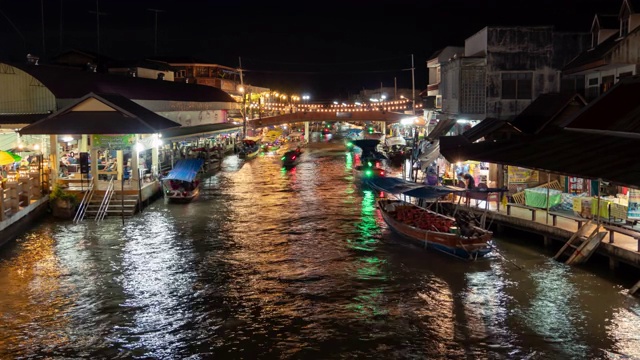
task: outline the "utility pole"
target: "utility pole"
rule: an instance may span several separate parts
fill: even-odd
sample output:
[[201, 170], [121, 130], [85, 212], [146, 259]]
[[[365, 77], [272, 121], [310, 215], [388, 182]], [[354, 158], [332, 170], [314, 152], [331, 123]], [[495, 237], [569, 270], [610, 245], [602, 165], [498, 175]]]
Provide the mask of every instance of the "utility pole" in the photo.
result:
[[394, 100], [397, 100], [397, 77], [394, 77]]
[[239, 69], [241, 85], [241, 90], [243, 98], [243, 108], [242, 112], [243, 120], [243, 137], [246, 138], [246, 89], [244, 88], [243, 77], [243, 72], [241, 62], [241, 57], [239, 57]]
[[63, 34], [63, 0], [60, 0], [60, 12], [59, 31], [59, 52], [62, 52]]
[[99, 19], [101, 15], [107, 15], [107, 13], [101, 12], [99, 10], [99, 0], [96, 0], [96, 11], [89, 11], [89, 13], [94, 13], [96, 14], [97, 26], [97, 52], [100, 53], [100, 33], [99, 28], [100, 30], [100, 24]]
[[416, 105], [415, 100], [415, 74], [414, 69], [415, 71], [414, 62], [414, 56], [415, 55], [411, 54], [411, 60], [412, 84], [412, 99], [413, 103], [412, 108], [412, 114], [415, 115], [415, 109]]
[[44, 4], [43, 6], [44, 0], [41, 0], [41, 18], [42, 36], [43, 56], [46, 56], [45, 35], [44, 18]]
[[147, 10], [155, 13], [154, 35], [154, 55], [157, 55], [157, 29], [158, 13], [160, 12], [164, 12], [164, 10], [154, 9], [147, 9]]

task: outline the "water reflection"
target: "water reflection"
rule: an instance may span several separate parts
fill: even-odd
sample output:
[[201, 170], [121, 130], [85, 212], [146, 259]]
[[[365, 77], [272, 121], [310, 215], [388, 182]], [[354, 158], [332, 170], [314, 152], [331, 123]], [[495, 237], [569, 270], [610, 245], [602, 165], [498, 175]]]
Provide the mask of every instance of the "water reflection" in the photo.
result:
[[616, 284], [599, 275], [552, 261], [526, 247], [497, 239], [496, 244], [506, 257], [522, 265], [520, 269], [496, 257], [472, 264], [414, 246], [390, 232], [375, 207], [376, 193], [353, 184], [353, 154], [319, 147], [307, 149], [303, 161], [291, 171], [282, 171], [277, 157], [266, 156], [244, 162], [230, 156], [223, 161], [223, 170], [205, 181], [200, 198], [187, 205], [157, 202], [122, 226], [120, 219], [111, 219], [98, 225], [88, 220], [81, 224], [45, 222], [0, 252], [0, 319], [0, 358], [363, 358], [506, 359], [607, 358], [640, 357], [639, 301], [620, 292]]

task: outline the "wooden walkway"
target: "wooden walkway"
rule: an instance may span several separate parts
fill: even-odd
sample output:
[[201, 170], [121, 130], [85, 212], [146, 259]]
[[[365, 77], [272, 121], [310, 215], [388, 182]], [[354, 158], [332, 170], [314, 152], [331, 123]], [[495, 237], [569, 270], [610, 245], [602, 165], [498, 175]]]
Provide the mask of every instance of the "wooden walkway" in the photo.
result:
[[[545, 209], [537, 209], [535, 220], [532, 220], [531, 209], [511, 206], [510, 215], [507, 214], [507, 210], [501, 203], [499, 211], [496, 207], [495, 202], [491, 202], [486, 218], [486, 224], [497, 224], [541, 235], [546, 240], [553, 240], [564, 243], [578, 230], [577, 220], [557, 216], [554, 226], [551, 213], [548, 217]], [[609, 258], [610, 269], [616, 269], [620, 261], [640, 270], [640, 257], [639, 244], [635, 237], [640, 233], [640, 226], [636, 226], [637, 231], [628, 231], [633, 237], [620, 232], [615, 232], [615, 240], [612, 244], [608, 234], [600, 244], [596, 252]], [[471, 207], [476, 214], [484, 213], [485, 203], [481, 200], [476, 207], [475, 200], [471, 200]], [[585, 233], [589, 234], [596, 228], [595, 220], [585, 228]], [[603, 225], [599, 231], [606, 231]]]

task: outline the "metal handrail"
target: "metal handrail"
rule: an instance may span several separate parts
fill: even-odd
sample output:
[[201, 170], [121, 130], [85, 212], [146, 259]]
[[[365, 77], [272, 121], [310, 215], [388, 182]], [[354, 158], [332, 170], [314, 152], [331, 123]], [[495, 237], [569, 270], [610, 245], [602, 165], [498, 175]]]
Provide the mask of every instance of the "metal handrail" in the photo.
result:
[[91, 179], [88, 190], [84, 194], [73, 220], [74, 223], [77, 223], [83, 220], [86, 214], [87, 208], [93, 196], [94, 190], [94, 179]]
[[105, 195], [96, 214], [95, 221], [98, 222], [102, 221], [106, 215], [109, 204], [114, 191], [114, 188], [113, 177], [112, 177], [106, 190]]

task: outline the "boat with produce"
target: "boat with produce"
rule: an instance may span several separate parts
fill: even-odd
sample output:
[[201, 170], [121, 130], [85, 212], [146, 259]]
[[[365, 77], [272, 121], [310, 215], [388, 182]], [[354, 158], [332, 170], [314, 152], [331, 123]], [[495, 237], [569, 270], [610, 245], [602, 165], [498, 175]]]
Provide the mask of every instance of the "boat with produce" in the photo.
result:
[[[453, 217], [444, 215], [402, 200], [385, 198], [378, 200], [378, 207], [383, 218], [391, 230], [406, 239], [423, 247], [431, 248], [456, 257], [467, 260], [475, 260], [484, 256], [491, 252], [493, 232], [483, 229], [469, 214], [461, 211], [456, 213]], [[466, 189], [448, 186], [437, 186], [423, 185], [396, 178], [373, 178], [367, 182], [370, 187], [388, 194], [402, 195], [419, 199], [430, 200], [436, 200], [452, 193], [462, 193]]]
[[164, 197], [170, 202], [177, 203], [189, 203], [199, 195], [201, 182], [199, 176], [205, 160], [198, 158], [191, 158], [178, 160], [171, 171], [162, 180]]

